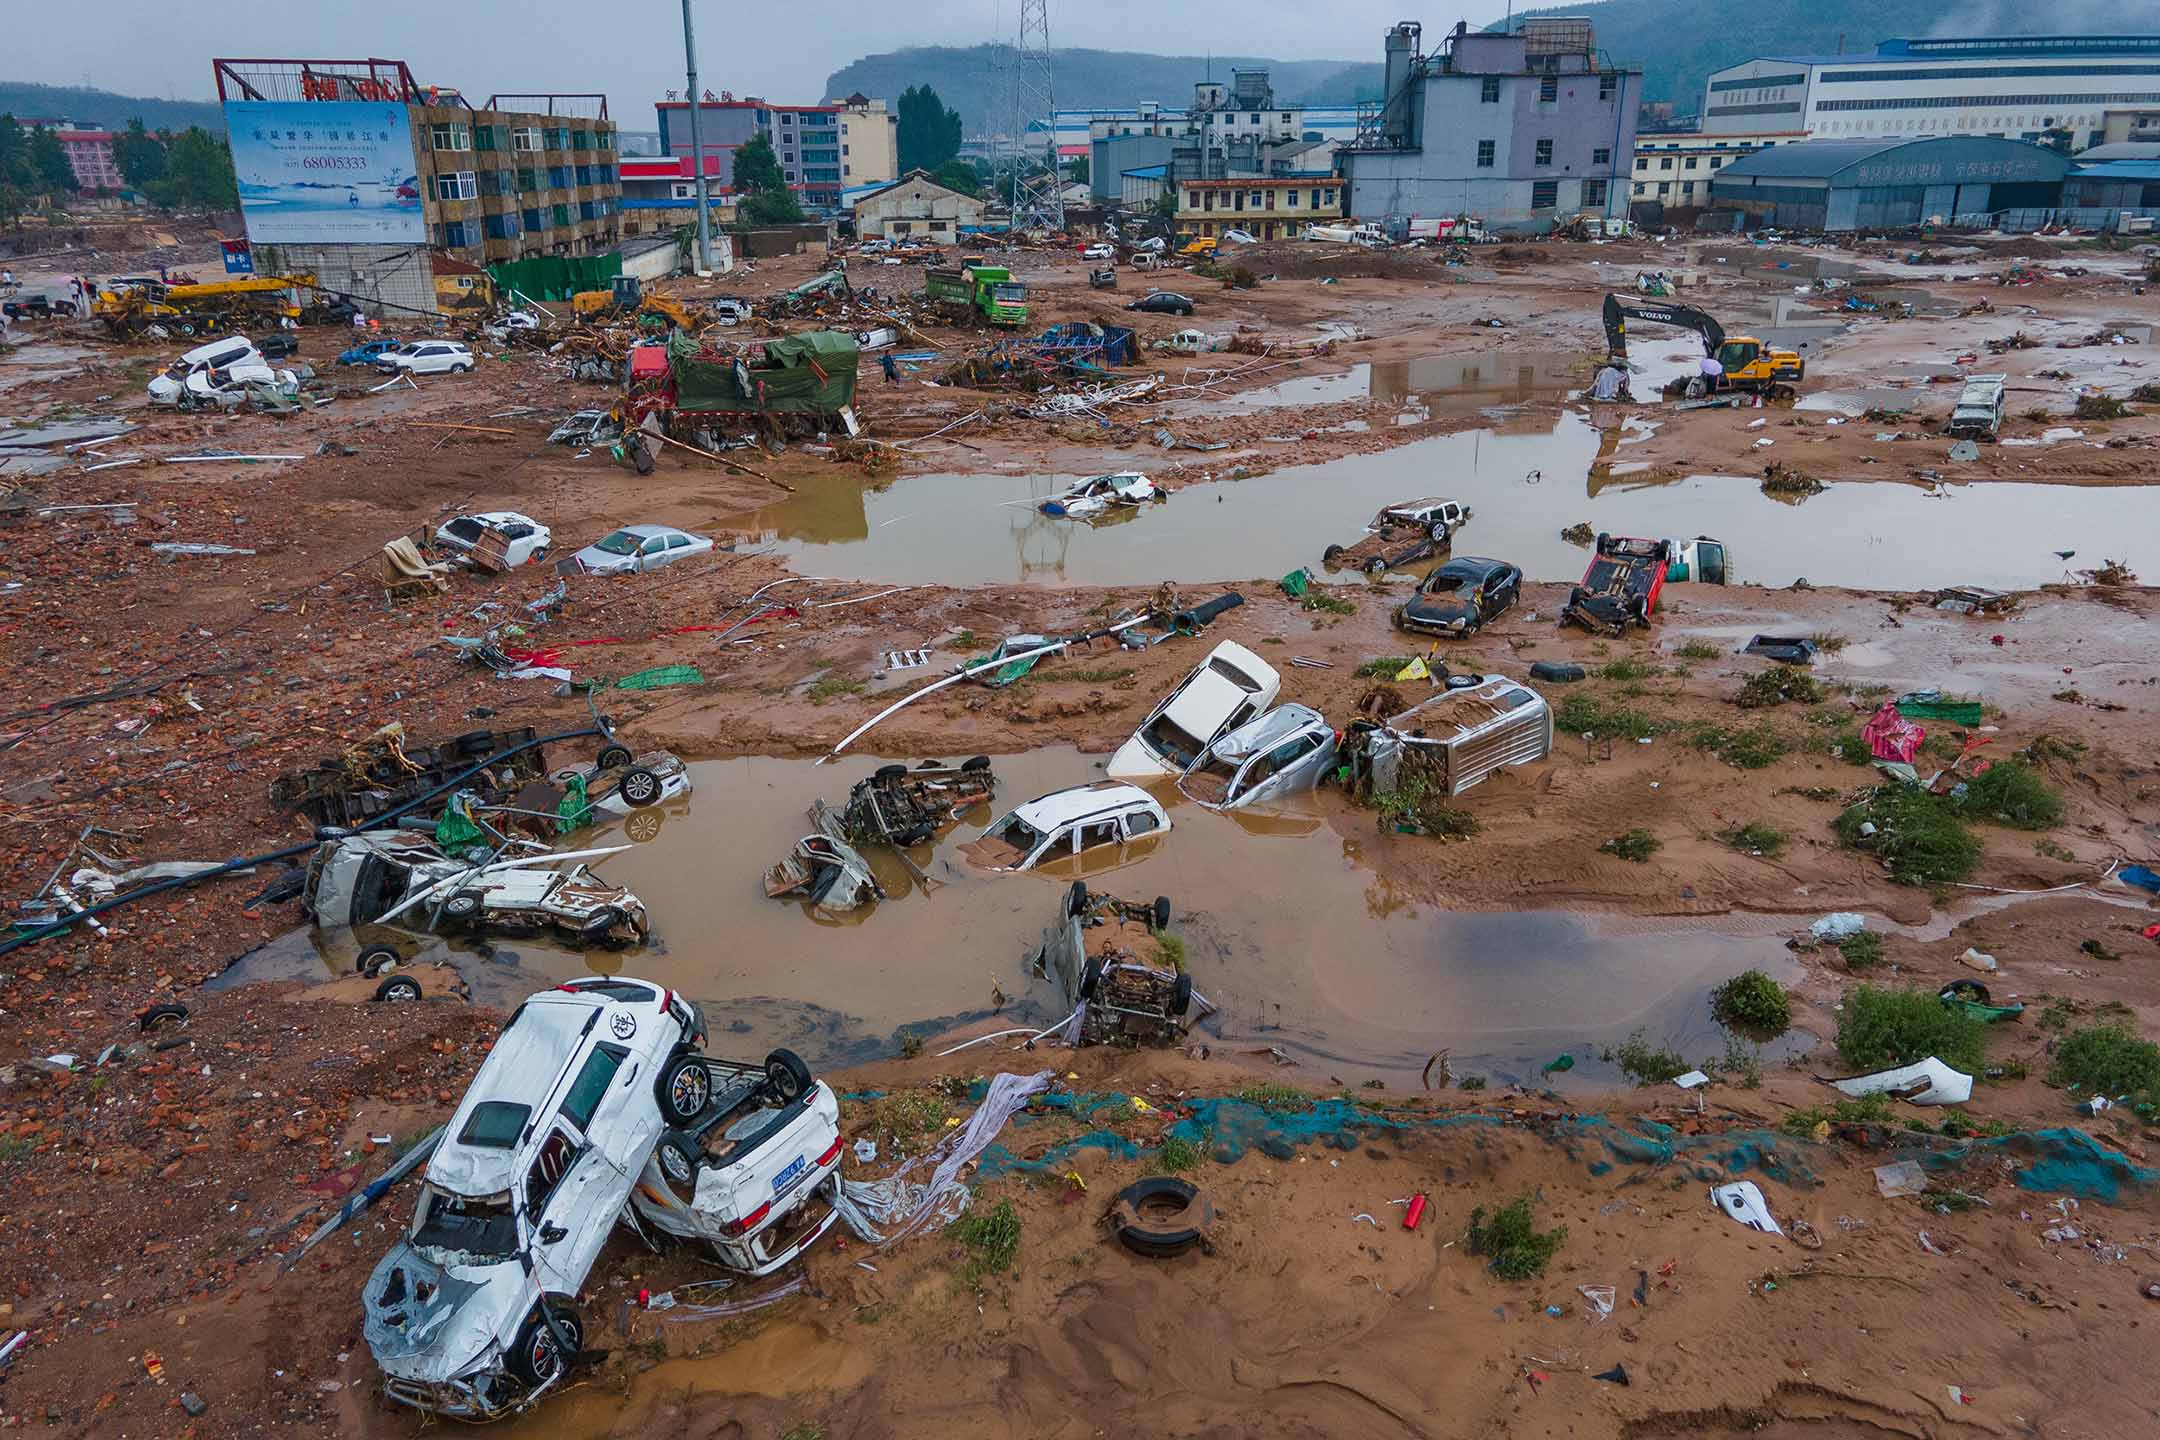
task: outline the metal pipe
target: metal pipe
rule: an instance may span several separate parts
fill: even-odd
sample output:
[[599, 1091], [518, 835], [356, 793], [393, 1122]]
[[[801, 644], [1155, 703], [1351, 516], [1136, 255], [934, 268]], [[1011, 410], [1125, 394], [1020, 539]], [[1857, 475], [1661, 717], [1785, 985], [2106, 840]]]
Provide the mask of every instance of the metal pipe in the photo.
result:
[[692, 154], [697, 215], [698, 274], [703, 275], [712, 272], [710, 224], [699, 111], [700, 105], [692, 16], [692, 0], [682, 0], [682, 16], [685, 48]]

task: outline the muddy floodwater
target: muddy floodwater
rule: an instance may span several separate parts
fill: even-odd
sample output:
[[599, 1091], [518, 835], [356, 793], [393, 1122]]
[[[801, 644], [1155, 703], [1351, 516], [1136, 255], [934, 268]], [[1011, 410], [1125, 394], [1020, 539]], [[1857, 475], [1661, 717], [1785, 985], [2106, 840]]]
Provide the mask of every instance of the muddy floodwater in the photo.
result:
[[[655, 941], [643, 950], [578, 953], [545, 945], [418, 942], [456, 961], [482, 997], [500, 1002], [589, 971], [628, 971], [678, 988], [706, 1005], [718, 1052], [755, 1055], [786, 1043], [820, 1066], [893, 1054], [903, 1034], [989, 1020], [1045, 1028], [1068, 1011], [1063, 994], [1030, 975], [1030, 963], [1074, 879], [1130, 900], [1169, 896], [1198, 991], [1221, 1007], [1192, 1038], [1220, 1050], [1285, 1052], [1306, 1076], [1383, 1077], [1395, 1089], [1411, 1086], [1436, 1050], [1451, 1048], [1454, 1067], [1532, 1080], [1561, 1053], [1572, 1055], [1574, 1081], [1611, 1078], [1596, 1053], [1640, 1028], [1694, 1060], [1723, 1053], [1704, 998], [1714, 984], [1753, 965], [1788, 979], [1795, 969], [1774, 933], [1641, 933], [1565, 912], [1454, 912], [1405, 900], [1359, 862], [1364, 846], [1388, 842], [1362, 812], [1333, 823], [1315, 799], [1268, 816], [1214, 815], [1164, 789], [1174, 825], [1151, 846], [1091, 852], [1047, 871], [998, 875], [973, 869], [955, 850], [995, 817], [987, 805], [914, 857], [932, 881], [926, 891], [888, 851], [867, 852], [890, 897], [837, 921], [814, 918], [802, 902], [767, 900], [760, 877], [810, 827], [805, 812], [815, 798], [835, 803], [883, 761], [864, 756], [821, 767], [804, 760], [744, 759], [694, 764], [695, 792], [627, 851], [597, 863], [605, 878], [631, 886], [651, 907]], [[1067, 749], [996, 758], [998, 813], [1044, 792], [1101, 777], [1099, 758]], [[299, 932], [243, 963], [233, 979], [349, 967], [354, 943]], [[620, 826], [581, 844], [624, 843]]]
[[1177, 408], [1185, 414], [1225, 414], [1353, 401], [1368, 401], [1387, 406], [1413, 406], [1427, 414], [1471, 414], [1485, 409], [1556, 400], [1587, 385], [1593, 368], [1588, 354], [1552, 351], [1429, 356], [1394, 362], [1360, 362], [1341, 372], [1298, 377]]
[[[1314, 466], [1293, 466], [1244, 480], [1186, 485], [1165, 503], [1117, 512], [1095, 525], [1039, 514], [1040, 501], [1064, 490], [1071, 476], [946, 473], [911, 476], [870, 492], [844, 472], [805, 481], [800, 494], [732, 522], [754, 540], [774, 544], [803, 574], [904, 583], [1141, 584], [1243, 580], [1321, 564], [1326, 545], [1353, 543], [1372, 514], [1388, 503], [1432, 494], [1470, 504], [1474, 519], [1455, 537], [1454, 552], [1515, 562], [1532, 580], [1573, 580], [1582, 574], [1587, 552], [1560, 539], [1560, 530], [1579, 521], [1613, 534], [1668, 538], [1713, 536], [1729, 544], [1736, 580], [1781, 587], [1803, 577], [1818, 585], [1913, 589], [1958, 583], [2020, 589], [2064, 578], [2057, 550], [2075, 550], [2083, 563], [2122, 559], [2142, 574], [2160, 573], [2160, 511], [2149, 490], [1992, 483], [1932, 489], [1898, 483], [1841, 483], [1797, 505], [1771, 499], [1747, 476], [1700, 476], [1649, 484], [1625, 473], [1589, 478], [1594, 458], [1620, 455], [1618, 427], [1602, 434], [1575, 411], [1527, 431], [1471, 430]], [[1933, 445], [1884, 443], [1885, 461], [1941, 454]]]

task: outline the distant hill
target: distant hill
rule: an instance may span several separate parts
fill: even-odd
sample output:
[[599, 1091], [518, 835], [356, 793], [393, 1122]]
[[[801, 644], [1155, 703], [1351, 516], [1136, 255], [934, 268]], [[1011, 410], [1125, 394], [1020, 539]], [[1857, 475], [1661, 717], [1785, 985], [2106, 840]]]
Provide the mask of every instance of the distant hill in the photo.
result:
[[140, 117], [149, 129], [183, 130], [192, 125], [223, 134], [224, 120], [221, 107], [214, 101], [179, 101], [145, 97], [132, 97], [94, 88], [44, 85], [39, 83], [0, 81], [0, 113], [27, 116], [65, 118], [93, 128], [123, 129], [131, 118]]
[[[1340, 78], [1357, 67], [1344, 60], [1283, 61], [1251, 56], [1172, 56], [1098, 50], [1058, 49], [1055, 56], [1055, 99], [1060, 108], [1121, 107], [1151, 100], [1179, 108], [1190, 101], [1193, 85], [1210, 76], [1227, 83], [1234, 68], [1268, 68], [1278, 100], [1311, 103], [1348, 103], [1357, 98]], [[967, 134], [981, 133], [992, 101], [993, 65], [999, 47], [985, 45], [970, 47], [916, 47], [864, 57], [834, 73], [826, 84], [826, 98], [839, 98], [856, 92], [893, 101], [909, 86], [928, 83], [946, 104], [960, 112]], [[1381, 36], [1371, 36], [1371, 47], [1377, 54]]]

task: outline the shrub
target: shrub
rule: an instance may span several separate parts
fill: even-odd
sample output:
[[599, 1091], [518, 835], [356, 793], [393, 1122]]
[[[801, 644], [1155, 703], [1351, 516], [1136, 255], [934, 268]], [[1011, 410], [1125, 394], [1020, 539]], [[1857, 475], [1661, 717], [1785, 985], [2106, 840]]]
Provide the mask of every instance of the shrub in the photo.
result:
[[1021, 1222], [1009, 1199], [1001, 1199], [994, 1207], [970, 1211], [951, 1227], [955, 1240], [970, 1253], [960, 1277], [968, 1284], [977, 1283], [984, 1275], [1008, 1271], [1016, 1257], [1021, 1230]]
[[1358, 678], [1383, 678], [1392, 680], [1399, 671], [1409, 665], [1414, 657], [1408, 656], [1382, 656], [1362, 663], [1352, 674]]
[[1731, 827], [1718, 833], [1718, 838], [1732, 848], [1746, 854], [1774, 857], [1780, 853], [1787, 838], [1786, 833], [1759, 822]]
[[2094, 1093], [2116, 1096], [2128, 1095], [2146, 1099], [2160, 1098], [2160, 1046], [2141, 1038], [2127, 1028], [2114, 1025], [2094, 1025], [2074, 1031], [2060, 1042], [2049, 1082], [2060, 1085], [2078, 1085]]
[[1157, 1174], [1173, 1174], [1196, 1169], [1204, 1157], [1201, 1148], [1195, 1141], [1179, 1136], [1166, 1136], [1157, 1151], [1151, 1166]]
[[1872, 932], [1860, 931], [1837, 943], [1848, 969], [1864, 969], [1879, 963], [1882, 955], [1882, 941], [1880, 936]]
[[1692, 1068], [1679, 1053], [1671, 1049], [1652, 1045], [1646, 1040], [1644, 1031], [1637, 1029], [1620, 1046], [1603, 1052], [1601, 1058], [1617, 1064], [1624, 1075], [1640, 1086], [1667, 1082]]
[[1711, 994], [1712, 1013], [1720, 1022], [1738, 1029], [1774, 1036], [1789, 1028], [1791, 1020], [1790, 1002], [1786, 993], [1776, 981], [1759, 969], [1749, 969], [1727, 981]]
[[1600, 851], [1636, 863], [1645, 863], [1655, 851], [1661, 848], [1661, 842], [1646, 829], [1635, 828], [1607, 841], [1599, 847]]
[[1681, 658], [1693, 661], [1704, 661], [1716, 659], [1723, 653], [1717, 646], [1702, 640], [1690, 640], [1679, 646], [1675, 653]]
[[1599, 678], [1616, 681], [1633, 681], [1658, 677], [1664, 673], [1663, 668], [1634, 655], [1624, 655], [1600, 667], [1597, 673]]
[[1753, 675], [1744, 682], [1735, 702], [1740, 708], [1766, 708], [1788, 703], [1818, 704], [1826, 698], [1823, 688], [1807, 670], [1791, 666], [1777, 665], [1770, 669]]
[[1567, 696], [1555, 712], [1554, 718], [1556, 733], [1568, 735], [1590, 734], [1638, 741], [1653, 736], [1665, 728], [1661, 723], [1638, 711], [1609, 703], [1587, 694], [1574, 693]]
[[[1850, 846], [1870, 848], [1881, 859], [1895, 884], [1935, 887], [1965, 879], [1979, 862], [1980, 849], [1949, 802], [1917, 788], [1894, 784], [1875, 788], [1869, 795], [1842, 812], [1832, 826], [1841, 841]], [[1862, 836], [1861, 825], [1872, 822], [1876, 832], [1871, 836]]]
[[1885, 1093], [1856, 1098], [1841, 1099], [1825, 1107], [1808, 1107], [1788, 1112], [1780, 1122], [1780, 1129], [1788, 1134], [1803, 1138], [1810, 1136], [1818, 1124], [1896, 1124], [1892, 1098]]
[[2033, 768], [2016, 761], [1999, 761], [1967, 783], [1962, 803], [1963, 809], [1991, 821], [2021, 829], [2036, 830], [2051, 828], [2060, 822], [2064, 808], [2060, 797]]
[[1311, 1109], [1312, 1099], [1306, 1093], [1286, 1085], [1259, 1083], [1247, 1087], [1238, 1093], [1238, 1099], [1271, 1111], [1286, 1113], [1299, 1113]]
[[1492, 1271], [1503, 1279], [1518, 1280], [1539, 1276], [1566, 1237], [1565, 1226], [1540, 1233], [1536, 1229], [1527, 1193], [1493, 1213], [1488, 1222], [1486, 1208], [1481, 1205], [1474, 1209], [1465, 1239], [1465, 1248], [1471, 1253], [1490, 1257]]
[[1847, 1062], [1863, 1072], [1918, 1062], [1932, 1055], [1963, 1072], [1979, 1074], [1984, 1066], [1985, 1023], [1956, 1008], [1943, 1006], [1936, 994], [1920, 990], [1896, 990], [1861, 984], [1847, 995], [1836, 1036], [1837, 1049]]
[[1772, 725], [1764, 721], [1746, 729], [1731, 729], [1710, 725], [1699, 725], [1688, 734], [1688, 743], [1737, 768], [1749, 770], [1764, 768], [1783, 757], [1790, 749], [1790, 741]]

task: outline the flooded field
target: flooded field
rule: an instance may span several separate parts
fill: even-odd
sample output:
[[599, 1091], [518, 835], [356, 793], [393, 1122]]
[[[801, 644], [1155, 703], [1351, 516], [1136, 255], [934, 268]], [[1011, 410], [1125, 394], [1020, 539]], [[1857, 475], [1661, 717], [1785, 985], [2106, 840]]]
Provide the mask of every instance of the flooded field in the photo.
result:
[[1187, 486], [1164, 504], [1122, 511], [1096, 526], [1037, 514], [1035, 503], [1063, 489], [1069, 477], [962, 474], [915, 475], [868, 493], [846, 474], [807, 482], [798, 495], [736, 522], [779, 549], [804, 574], [894, 582], [1128, 584], [1248, 579], [1315, 565], [1327, 543], [1349, 544], [1381, 505], [1436, 494], [1463, 500], [1475, 513], [1456, 541], [1456, 553], [1511, 560], [1533, 580], [1571, 580], [1581, 575], [1586, 551], [1559, 539], [1559, 530], [1580, 520], [1609, 533], [1661, 537], [1715, 536], [1732, 547], [1735, 579], [1779, 587], [1795, 581], [1893, 589], [1969, 583], [2016, 589], [2063, 578], [2057, 549], [2124, 560], [2145, 574], [2160, 571], [2160, 512], [2141, 491], [1998, 483], [1931, 490], [1894, 483], [1840, 483], [1796, 506], [1769, 499], [1748, 476], [1705, 476], [1648, 484], [1625, 475], [1585, 479], [1608, 439], [1571, 411], [1547, 433], [1463, 432], [1317, 466], [1288, 468], [1245, 480]]
[[[458, 962], [483, 998], [499, 1002], [589, 971], [628, 971], [677, 987], [706, 1004], [718, 1050], [756, 1054], [785, 1043], [822, 1066], [893, 1053], [907, 1029], [931, 1031], [992, 1016], [1044, 1028], [1067, 1013], [1062, 993], [1030, 976], [1030, 962], [1074, 879], [1131, 900], [1168, 896], [1199, 992], [1222, 1007], [1193, 1037], [1219, 1049], [1287, 1052], [1311, 1075], [1378, 1076], [1403, 1089], [1438, 1049], [1451, 1048], [1455, 1065], [1531, 1081], [1560, 1053], [1573, 1055], [1576, 1081], [1611, 1077], [1594, 1056], [1638, 1028], [1697, 1059], [1723, 1050], [1703, 1000], [1709, 987], [1752, 964], [1786, 977], [1791, 962], [1774, 934], [1610, 932], [1594, 919], [1559, 912], [1453, 913], [1405, 901], [1358, 863], [1362, 846], [1384, 842], [1366, 813], [1330, 821], [1319, 798], [1268, 816], [1224, 817], [1163, 791], [1174, 825], [1152, 845], [1097, 851], [1040, 872], [1006, 875], [977, 871], [955, 852], [995, 816], [988, 805], [914, 857], [932, 881], [927, 890], [888, 852], [868, 852], [889, 898], [836, 921], [820, 921], [802, 903], [766, 899], [760, 876], [804, 832], [812, 800], [835, 802], [883, 761], [864, 756], [821, 767], [805, 760], [743, 759], [694, 765], [695, 792], [627, 851], [598, 862], [606, 878], [637, 890], [654, 914], [655, 942], [641, 951], [573, 952], [544, 944], [425, 943]], [[1045, 791], [1100, 778], [1099, 759], [1068, 749], [997, 758], [999, 812]], [[352, 944], [298, 932], [242, 963], [223, 983], [349, 967]], [[590, 843], [626, 843], [619, 826]]]

